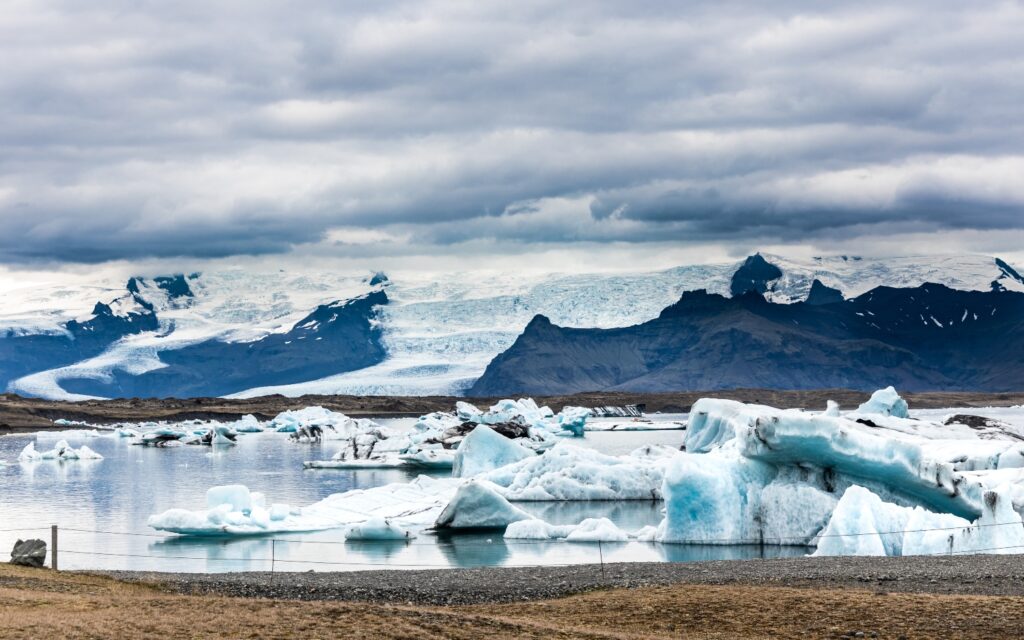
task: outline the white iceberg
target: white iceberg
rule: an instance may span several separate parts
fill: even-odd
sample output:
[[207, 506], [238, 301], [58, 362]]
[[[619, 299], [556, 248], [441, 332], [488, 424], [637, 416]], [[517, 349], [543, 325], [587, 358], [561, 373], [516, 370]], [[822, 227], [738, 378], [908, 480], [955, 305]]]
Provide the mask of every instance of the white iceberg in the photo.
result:
[[246, 414], [236, 421], [231, 425], [234, 430], [239, 433], [256, 433], [264, 431], [264, 429], [258, 419], [253, 414]]
[[453, 479], [437, 479], [421, 476], [409, 483], [396, 483], [365, 490], [355, 490], [331, 495], [320, 501], [304, 507], [291, 507], [277, 503], [267, 510], [263, 494], [249, 492], [249, 505], [246, 509], [246, 488], [238, 485], [225, 488], [215, 487], [208, 492], [206, 510], [173, 509], [149, 517], [148, 525], [154, 529], [192, 536], [242, 536], [281, 532], [303, 532], [346, 527], [366, 522], [374, 518], [384, 518], [394, 525], [414, 532], [431, 526], [454, 495], [461, 481]]
[[540, 520], [529, 520], [512, 523], [508, 527], [503, 537], [507, 539], [550, 540], [563, 540], [573, 542], [626, 542], [633, 538], [637, 539], [649, 533], [647, 529], [631, 534], [622, 530], [607, 518], [589, 518], [576, 525], [553, 525]]
[[876, 414], [901, 418], [909, 418], [909, 408], [907, 402], [899, 396], [894, 387], [890, 386], [889, 387], [875, 391], [869, 400], [861, 405], [856, 412], [860, 414]]
[[460, 444], [455, 454], [452, 468], [454, 477], [471, 477], [535, 456], [533, 451], [481, 424], [476, 427]]
[[363, 523], [354, 525], [345, 531], [345, 539], [350, 540], [408, 540], [416, 537], [415, 533], [410, 530], [401, 527], [382, 517], [374, 517]]
[[102, 460], [103, 456], [84, 445], [78, 448], [71, 447], [66, 440], [59, 440], [52, 450], [40, 452], [36, 450], [34, 443], [30, 442], [19, 455], [19, 461], [26, 462], [45, 460], [67, 461], [80, 460]]
[[533, 519], [531, 515], [510, 503], [489, 483], [470, 480], [460, 486], [451, 500], [438, 517], [435, 523], [435, 528], [460, 529], [483, 529], [504, 528], [514, 522]]
[[575, 446], [564, 440], [540, 456], [533, 456], [477, 476], [498, 486], [505, 498], [511, 501], [606, 500], [660, 500], [664, 466], [669, 458], [659, 457], [647, 458], [632, 456], [609, 456], [593, 450]]
[[838, 418], [795, 410], [784, 410], [723, 400], [701, 399], [693, 406], [684, 445], [688, 452], [703, 453], [715, 450], [780, 467], [809, 467], [828, 470], [842, 480], [852, 480], [870, 487], [880, 486], [905, 498], [938, 511], [973, 518], [982, 513], [982, 495], [989, 482], [985, 474], [971, 474], [967, 472], [1020, 468], [1024, 462], [1024, 449], [1020, 441], [1008, 436], [1004, 439], [979, 439], [976, 431], [957, 425], [950, 426], [875, 414], [876, 421], [860, 422], [849, 415]]
[[1011, 502], [995, 491], [985, 492], [984, 513], [973, 523], [952, 514], [931, 512], [919, 506], [909, 507], [883, 501], [879, 496], [863, 487], [852, 486], [846, 490], [836, 507], [826, 528], [822, 531], [815, 555], [901, 556], [976, 553], [1024, 553], [1024, 522], [1013, 509]]

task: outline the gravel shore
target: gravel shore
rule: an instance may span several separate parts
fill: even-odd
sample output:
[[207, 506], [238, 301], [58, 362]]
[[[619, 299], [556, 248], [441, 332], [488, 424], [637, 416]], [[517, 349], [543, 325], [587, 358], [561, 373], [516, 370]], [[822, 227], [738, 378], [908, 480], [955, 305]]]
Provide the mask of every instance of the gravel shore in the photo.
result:
[[1024, 555], [983, 555], [975, 556], [886, 558], [844, 557], [725, 561], [685, 563], [633, 563], [555, 567], [461, 569], [417, 571], [398, 570], [343, 572], [190, 574], [139, 572], [102, 572], [123, 581], [155, 583], [179, 593], [308, 600], [335, 600], [435, 605], [501, 603], [556, 598], [597, 589], [673, 585], [744, 585], [809, 588], [855, 588], [886, 592], [1024, 596]]

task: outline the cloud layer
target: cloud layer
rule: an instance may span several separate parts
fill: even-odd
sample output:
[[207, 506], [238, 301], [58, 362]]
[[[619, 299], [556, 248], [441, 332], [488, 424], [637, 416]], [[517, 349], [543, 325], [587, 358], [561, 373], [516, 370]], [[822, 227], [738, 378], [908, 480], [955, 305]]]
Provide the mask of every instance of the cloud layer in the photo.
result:
[[293, 252], [298, 246], [371, 252], [482, 241], [522, 243], [823, 243], [834, 237], [1024, 230], [1024, 120], [1024, 6], [1016, 2], [795, 3], [777, 2], [612, 3], [316, 2], [14, 2], [0, 8], [0, 263], [223, 256]]

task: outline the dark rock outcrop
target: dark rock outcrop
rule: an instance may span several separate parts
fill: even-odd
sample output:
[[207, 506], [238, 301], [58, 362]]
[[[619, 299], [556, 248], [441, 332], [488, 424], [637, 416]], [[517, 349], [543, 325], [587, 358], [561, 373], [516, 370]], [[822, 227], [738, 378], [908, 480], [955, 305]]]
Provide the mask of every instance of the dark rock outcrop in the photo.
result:
[[822, 305], [842, 302], [844, 299], [842, 292], [836, 289], [826, 286], [817, 279], [813, 281], [807, 298], [806, 303], [810, 305]]
[[766, 293], [770, 282], [782, 277], [783, 273], [779, 267], [768, 262], [758, 253], [748, 257], [733, 275], [730, 286], [731, 296], [736, 297], [751, 292], [762, 294]]
[[1024, 387], [1024, 293], [959, 291], [941, 285], [927, 284], [913, 288], [879, 287], [853, 299], [826, 304], [772, 304], [753, 291], [731, 299], [703, 291], [689, 292], [651, 321], [631, 327], [608, 329], [559, 328], [542, 316], [535, 317], [511, 347], [491, 361], [482, 377], [468, 390], [470, 395], [548, 394], [614, 390], [648, 392], [750, 388], [804, 389], [836, 387], [870, 390], [891, 384], [902, 390], [946, 390], [1007, 391]]
[[42, 540], [37, 539], [23, 540], [19, 539], [15, 544], [12, 550], [10, 563], [17, 565], [41, 568], [45, 563], [47, 551], [46, 543]]

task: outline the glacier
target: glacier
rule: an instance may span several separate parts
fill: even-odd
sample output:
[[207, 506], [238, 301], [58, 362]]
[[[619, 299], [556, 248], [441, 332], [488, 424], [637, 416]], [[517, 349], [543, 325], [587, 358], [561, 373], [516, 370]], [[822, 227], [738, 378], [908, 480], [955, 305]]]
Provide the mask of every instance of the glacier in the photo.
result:
[[[139, 374], [165, 367], [158, 354], [212, 339], [244, 343], [287, 330], [318, 306], [366, 294], [375, 288], [386, 287], [389, 302], [379, 313], [387, 359], [379, 364], [346, 373], [290, 384], [257, 387], [233, 394], [242, 397], [280, 393], [292, 397], [306, 394], [459, 395], [480, 376], [491, 359], [509, 347], [534, 315], [543, 314], [558, 326], [611, 328], [636, 324], [655, 318], [684, 292], [701, 288], [728, 296], [732, 277], [742, 262], [682, 266], [656, 271], [580, 273], [536, 272], [510, 274], [493, 272], [433, 273], [397, 270], [381, 280], [373, 270], [295, 268], [282, 270], [221, 268], [187, 276], [192, 296], [179, 297], [154, 278], [132, 278], [132, 287], [158, 314], [160, 329], [125, 337], [99, 355], [64, 367], [35, 372], [10, 382], [11, 391], [55, 399], [84, 400], [93, 396], [64, 391], [62, 381], [76, 378], [109, 379], [115, 369]], [[806, 300], [815, 279], [851, 298], [877, 286], [912, 287], [933, 281], [957, 289], [986, 291], [995, 283], [1007, 290], [1024, 291], [1024, 283], [1010, 276], [993, 257], [971, 255], [880, 258], [833, 256], [797, 259], [763, 253], [783, 274], [767, 284], [765, 296], [776, 303]], [[59, 279], [5, 290], [5, 306], [0, 311], [0, 335], [60, 334], [64, 321], [87, 318], [97, 301], [111, 305], [115, 314], [130, 313], [123, 276], [70, 277], [63, 273]]]

